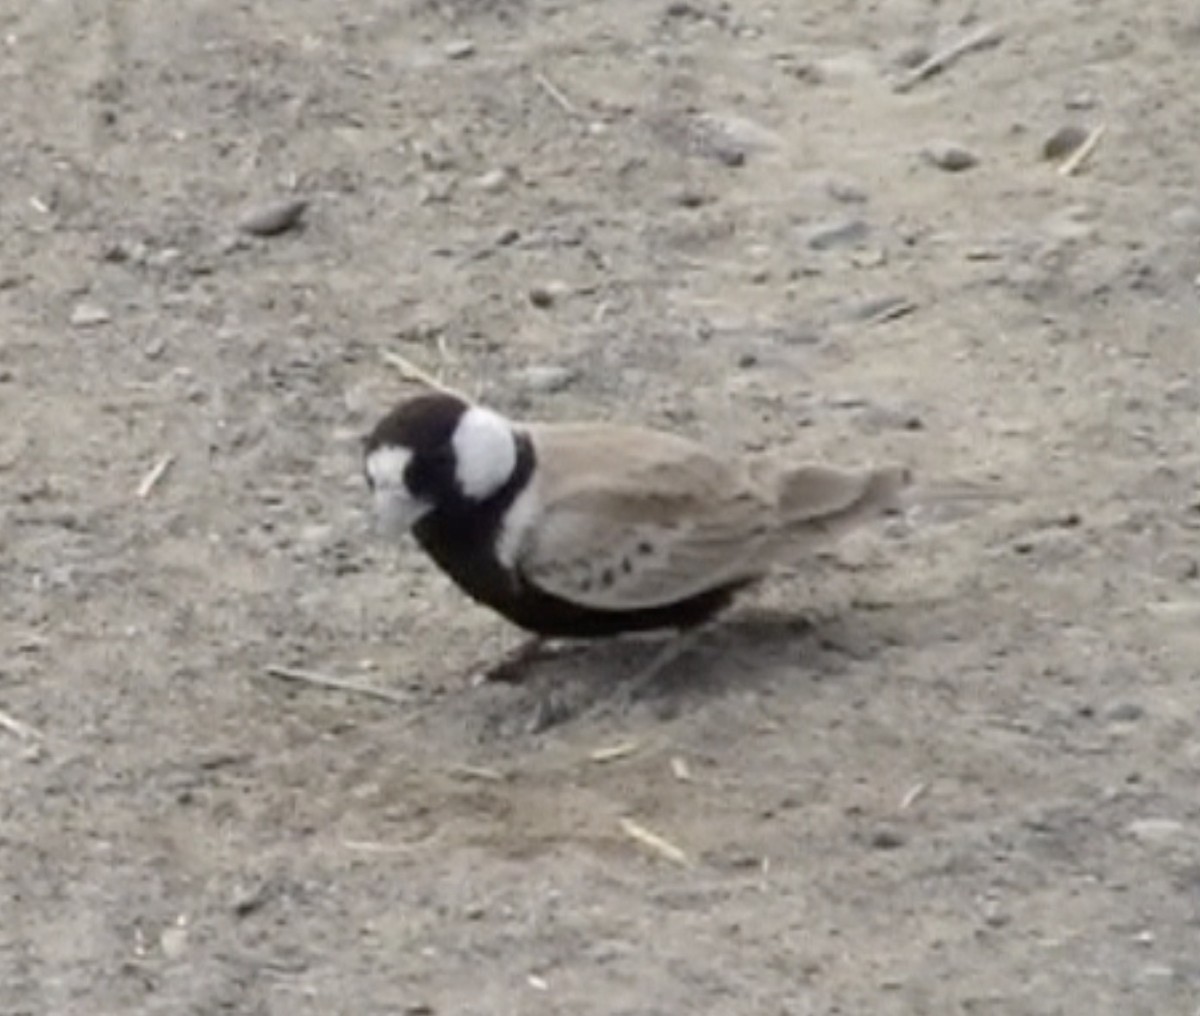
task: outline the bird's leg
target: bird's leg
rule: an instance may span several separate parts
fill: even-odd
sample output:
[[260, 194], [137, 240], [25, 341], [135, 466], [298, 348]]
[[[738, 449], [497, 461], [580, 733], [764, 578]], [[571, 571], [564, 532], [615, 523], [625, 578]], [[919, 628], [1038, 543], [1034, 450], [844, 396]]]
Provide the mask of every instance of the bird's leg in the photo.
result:
[[658, 650], [648, 663], [623, 684], [621, 697], [627, 705], [639, 699], [643, 691], [666, 670], [693, 647], [710, 628], [710, 624], [701, 624], [674, 633]]

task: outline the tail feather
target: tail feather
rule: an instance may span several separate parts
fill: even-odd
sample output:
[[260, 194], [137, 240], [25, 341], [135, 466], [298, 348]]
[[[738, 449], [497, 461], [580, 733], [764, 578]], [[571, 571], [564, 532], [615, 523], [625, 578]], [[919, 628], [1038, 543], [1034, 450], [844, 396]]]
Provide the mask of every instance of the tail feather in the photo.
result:
[[797, 542], [804, 546], [832, 541], [863, 524], [881, 516], [904, 511], [904, 494], [912, 480], [911, 471], [902, 467], [888, 467], [865, 471], [848, 471], [820, 465], [805, 465], [780, 470], [775, 477], [777, 497], [789, 544], [795, 546]]

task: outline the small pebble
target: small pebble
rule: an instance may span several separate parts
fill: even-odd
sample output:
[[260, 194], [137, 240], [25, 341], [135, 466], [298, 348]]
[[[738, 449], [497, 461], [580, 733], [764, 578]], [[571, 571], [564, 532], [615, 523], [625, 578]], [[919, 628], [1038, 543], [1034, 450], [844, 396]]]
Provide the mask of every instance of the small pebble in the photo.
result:
[[166, 247], [153, 252], [146, 252], [146, 264], [153, 268], [160, 269], [167, 269], [180, 262], [183, 257], [183, 251], [174, 247]]
[[1150, 818], [1132, 821], [1126, 829], [1134, 838], [1146, 844], [1153, 845], [1160, 845], [1177, 838], [1184, 829], [1183, 823], [1175, 820], [1160, 818]]
[[569, 293], [569, 287], [563, 282], [553, 282], [543, 285], [536, 285], [530, 288], [528, 295], [530, 302], [536, 307], [544, 309], [553, 305], [557, 299]]
[[81, 302], [73, 310], [70, 316], [71, 325], [78, 328], [90, 328], [105, 324], [111, 320], [111, 316], [107, 310], [97, 304], [86, 302]]
[[690, 189], [685, 189], [677, 194], [675, 198], [676, 203], [682, 207], [691, 209], [698, 208], [710, 203], [712, 199], [707, 195], [701, 191]]
[[308, 206], [308, 200], [301, 198], [289, 198], [250, 210], [239, 219], [238, 227], [242, 232], [252, 235], [266, 237], [278, 235], [297, 226]]
[[110, 263], [123, 263], [130, 260], [130, 250], [128, 245], [120, 241], [114, 241], [106, 245], [101, 252], [101, 259]]
[[840, 179], [829, 180], [826, 186], [827, 193], [834, 199], [845, 204], [862, 204], [868, 200], [868, 194], [866, 190], [852, 181]]
[[801, 324], [780, 330], [773, 338], [784, 346], [818, 346], [824, 341], [824, 335], [817, 327]]
[[824, 251], [840, 246], [857, 245], [866, 239], [870, 231], [868, 224], [863, 219], [852, 219], [848, 220], [837, 220], [818, 224], [807, 231], [806, 244], [811, 250]]
[[979, 159], [977, 155], [965, 146], [953, 141], [940, 140], [932, 142], [925, 147], [922, 153], [925, 159], [933, 165], [948, 172], [958, 172], [966, 170], [978, 165]]
[[240, 888], [231, 901], [230, 907], [235, 916], [242, 918], [246, 917], [263, 908], [270, 900], [274, 887], [270, 881], [265, 880], [258, 882], [251, 886]]
[[423, 205], [445, 203], [451, 200], [457, 186], [456, 178], [449, 177], [430, 179], [420, 189], [418, 201]]
[[443, 51], [446, 57], [452, 60], [460, 60], [468, 58], [474, 55], [476, 51], [475, 43], [471, 40], [467, 39], [457, 39], [446, 44]]
[[998, 901], [990, 900], [984, 904], [983, 911], [984, 922], [990, 927], [995, 928], [1001, 928], [1012, 922], [1011, 915], [1004, 910]]
[[779, 135], [753, 120], [735, 115], [701, 114], [693, 123], [698, 148], [703, 153], [730, 167], [742, 166], [750, 155], [766, 150], [777, 149], [781, 144]]
[[1063, 159], [1080, 147], [1088, 137], [1088, 131], [1076, 125], [1066, 125], [1058, 129], [1045, 140], [1042, 147], [1042, 157], [1047, 160], [1056, 161]]
[[727, 167], [734, 168], [742, 166], [746, 160], [746, 150], [725, 139], [716, 139], [709, 145], [709, 150], [714, 158]]
[[1130, 723], [1141, 719], [1145, 714], [1144, 708], [1136, 703], [1126, 702], [1114, 705], [1106, 713], [1107, 719], [1114, 722]]
[[490, 193], [498, 193], [506, 187], [509, 177], [508, 172], [502, 168], [495, 168], [477, 178], [476, 183], [480, 190]]
[[888, 258], [886, 250], [879, 248], [861, 251], [852, 255], [851, 260], [855, 267], [866, 269], [878, 268], [887, 264]]
[[438, 142], [419, 142], [413, 144], [413, 150], [418, 156], [423, 166], [427, 169], [434, 172], [442, 172], [455, 168], [457, 161], [455, 156], [449, 148]]
[[919, 431], [924, 429], [924, 422], [920, 416], [909, 410], [902, 408], [873, 404], [863, 408], [859, 417], [859, 423], [868, 431], [891, 430]]
[[819, 83], [835, 85], [860, 85], [871, 80], [878, 78], [878, 71], [872, 57], [865, 52], [850, 52], [820, 59], [814, 62]]
[[160, 936], [160, 946], [164, 956], [170, 959], [179, 959], [186, 950], [188, 942], [188, 932], [186, 927], [176, 926], [165, 929]]
[[905, 844], [905, 837], [898, 831], [889, 827], [880, 827], [872, 832], [868, 840], [869, 845], [875, 849], [888, 850], [897, 849]]
[[1172, 229], [1182, 233], [1200, 233], [1200, 207], [1193, 205], [1183, 205], [1172, 210], [1168, 216], [1168, 224]]

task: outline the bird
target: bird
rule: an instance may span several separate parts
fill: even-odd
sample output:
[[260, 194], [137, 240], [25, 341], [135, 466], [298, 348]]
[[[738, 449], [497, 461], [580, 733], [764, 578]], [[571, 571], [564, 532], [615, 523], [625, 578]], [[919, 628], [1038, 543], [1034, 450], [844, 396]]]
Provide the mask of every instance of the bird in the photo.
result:
[[611, 422], [524, 422], [447, 391], [432, 391], [400, 401], [363, 440], [363, 468], [380, 530], [390, 538], [409, 533], [461, 591], [534, 637], [515, 654], [514, 665], [533, 656], [544, 639], [591, 640], [634, 633], [695, 631], [717, 617], [737, 596], [782, 565], [794, 564], [871, 518], [899, 512], [912, 474], [900, 465], [854, 471], [814, 463], [794, 447], [759, 453], [723, 453], [676, 433]]

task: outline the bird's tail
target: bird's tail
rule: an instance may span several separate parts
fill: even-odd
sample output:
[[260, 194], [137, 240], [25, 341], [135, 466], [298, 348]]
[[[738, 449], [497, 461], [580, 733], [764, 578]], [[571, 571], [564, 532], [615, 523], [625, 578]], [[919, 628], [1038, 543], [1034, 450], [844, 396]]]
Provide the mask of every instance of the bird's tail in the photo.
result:
[[912, 483], [911, 471], [900, 466], [858, 471], [843, 470], [821, 465], [803, 465], [780, 470], [774, 473], [774, 486], [788, 546], [800, 550], [819, 547], [878, 517], [902, 513], [905, 508], [905, 493]]

